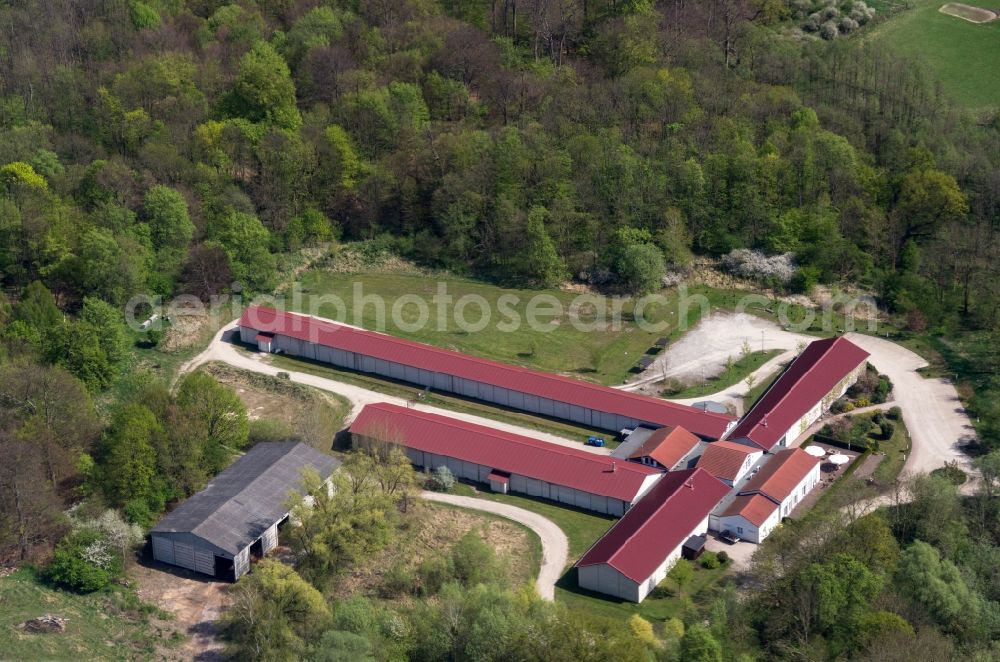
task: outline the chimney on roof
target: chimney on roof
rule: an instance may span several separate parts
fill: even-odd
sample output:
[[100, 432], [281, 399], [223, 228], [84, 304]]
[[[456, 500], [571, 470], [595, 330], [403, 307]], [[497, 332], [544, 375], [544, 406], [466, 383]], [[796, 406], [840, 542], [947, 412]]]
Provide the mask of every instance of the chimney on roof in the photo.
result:
[[767, 427], [767, 414], [765, 413], [763, 417], [762, 425], [763, 427]]
[[611, 466], [611, 472], [615, 472], [616, 470], [616, 462], [613, 460], [612, 459]]
[[685, 481], [684, 486], [690, 489], [694, 489], [693, 481], [693, 477], [690, 477]]

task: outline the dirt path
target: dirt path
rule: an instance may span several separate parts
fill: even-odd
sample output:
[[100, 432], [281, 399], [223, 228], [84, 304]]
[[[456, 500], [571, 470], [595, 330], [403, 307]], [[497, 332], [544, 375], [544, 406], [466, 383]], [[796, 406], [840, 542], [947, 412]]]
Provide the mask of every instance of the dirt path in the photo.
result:
[[224, 645], [218, 636], [218, 621], [230, 603], [229, 584], [195, 576], [191, 573], [157, 564], [153, 566], [140, 565], [130, 570], [130, 575], [139, 583], [138, 594], [144, 600], [174, 614], [175, 620], [169, 624], [188, 637], [178, 652], [184, 660], [222, 661]]
[[587, 446], [579, 442], [541, 431], [474, 415], [420, 404], [413, 404], [402, 398], [381, 393], [350, 384], [306, 373], [276, 367], [268, 361], [268, 355], [241, 353], [231, 341], [235, 327], [231, 323], [218, 332], [204, 351], [180, 367], [177, 374], [182, 375], [207, 362], [218, 361], [246, 370], [266, 374], [275, 375], [280, 372], [287, 373], [291, 381], [339, 394], [349, 400], [352, 408], [345, 421], [349, 425], [366, 404], [387, 402], [405, 406], [409, 405], [416, 409], [470, 422], [597, 454], [608, 455], [612, 449]]
[[562, 530], [550, 520], [533, 512], [518, 507], [477, 498], [425, 491], [421, 493], [423, 499], [486, 512], [515, 521], [531, 529], [540, 538], [542, 549], [542, 558], [540, 571], [536, 584], [538, 592], [544, 600], [554, 601], [555, 585], [565, 569], [568, 557], [568, 539]]

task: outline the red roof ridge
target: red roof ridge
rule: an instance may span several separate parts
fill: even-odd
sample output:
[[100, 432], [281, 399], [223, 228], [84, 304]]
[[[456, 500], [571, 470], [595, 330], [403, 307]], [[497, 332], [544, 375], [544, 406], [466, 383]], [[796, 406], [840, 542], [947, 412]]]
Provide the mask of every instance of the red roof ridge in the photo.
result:
[[[426, 343], [411, 340], [379, 331], [374, 331], [311, 315], [262, 306], [249, 306], [240, 317], [239, 325], [259, 329], [263, 326], [285, 320], [297, 320], [294, 332], [301, 333], [305, 330], [298, 323], [308, 321], [330, 332], [348, 330], [356, 334], [377, 336], [381, 339], [398, 345], [417, 349], [438, 356], [461, 360], [483, 368], [499, 369], [530, 377], [540, 383], [548, 383], [550, 389], [555, 385], [565, 385], [586, 389], [595, 396], [614, 397], [621, 403], [628, 402], [638, 406], [655, 407], [661, 410], [669, 410], [677, 416], [689, 417], [689, 424], [684, 426], [694, 431], [696, 426], [698, 435], [715, 438], [723, 435], [735, 419], [731, 416], [710, 412], [658, 398], [647, 396], [560, 374], [550, 373], [519, 365], [472, 355]], [[683, 420], [672, 423], [654, 419], [667, 417], [656, 416], [651, 419], [632, 413], [617, 412], [622, 415], [658, 425], [681, 424]], [[568, 404], [600, 409], [595, 405], [577, 401], [562, 400]], [[271, 321], [257, 317], [251, 321], [251, 317], [263, 313], [271, 317]], [[309, 342], [324, 344], [321, 340], [310, 338]], [[704, 425], [693, 425], [695, 421], [704, 422]], [[485, 381], [459, 375], [463, 378]], [[543, 396], [552, 399], [558, 399], [547, 395]]]
[[[766, 396], [780, 383], [782, 378], [789, 372], [797, 361], [803, 358], [810, 348], [820, 346], [824, 343], [829, 343], [795, 380], [795, 384], [800, 383], [816, 369], [822, 359], [838, 344], [847, 344], [863, 352], [866, 358], [870, 353], [851, 342], [844, 335], [827, 338], [821, 338], [810, 343], [798, 356], [794, 358], [786, 368], [759, 398], [757, 401], [723, 440], [738, 429], [741, 421], [751, 417], [758, 407], [766, 403]], [[765, 427], [767, 412], [760, 421], [754, 423], [746, 433], [739, 435], [739, 438], [746, 438], [764, 450], [770, 450], [749, 436], [760, 427]], [[777, 409], [794, 393], [795, 388], [787, 388], [774, 404], [769, 406], [768, 413]]]
[[602, 465], [615, 464], [615, 470], [624, 469], [646, 475], [652, 475], [664, 473], [659, 469], [633, 462], [617, 462], [608, 455], [594, 453], [581, 449], [577, 449], [529, 437], [516, 433], [489, 427], [484, 425], [435, 413], [386, 402], [376, 402], [364, 406], [376, 410], [404, 412], [444, 426], [471, 431], [488, 436], [499, 437], [511, 442], [526, 446], [537, 447], [542, 446], [551, 452], [579, 458]]
[[[655, 486], [645, 495], [614, 525], [592, 545], [576, 564], [576, 568], [598, 564], [608, 564], [627, 577], [637, 582], [643, 582], [647, 577], [637, 575], [648, 570], [638, 566], [651, 565], [650, 571], [659, 565], [669, 552], [684, 541], [690, 534], [690, 530], [677, 531], [665, 530], [666, 537], [681, 536], [676, 540], [665, 540], [660, 536], [655, 542], [670, 546], [661, 557], [650, 563], [650, 558], [643, 556], [632, 560], [631, 566], [619, 557], [628, 552], [636, 553], [629, 549], [636, 537], [646, 533], [651, 520], [662, 515], [664, 509], [687, 493], [687, 489], [700, 490], [700, 496], [709, 498], [707, 502], [691, 505], [704, 507], [704, 513], [694, 512], [691, 506], [670, 522], [680, 526], [679, 519], [684, 518], [683, 528], [687, 529], [689, 523], [686, 516], [693, 515], [697, 517], [695, 524], [710, 512], [730, 488], [703, 469], [695, 468], [665, 474]], [[622, 540], [611, 539], [618, 530], [638, 516], [643, 518]], [[665, 489], [670, 493], [657, 503], [652, 502]], [[611, 551], [599, 550], [605, 544], [614, 546]], [[644, 547], [640, 552], [649, 551]], [[601, 558], [590, 559], [593, 555]]]
[[[767, 485], [777, 477], [782, 478], [782, 472], [806, 467], [806, 463], [798, 464], [799, 458], [809, 462], [808, 470], [791, 486], [792, 490], [804, 477], [810, 471], [821, 462], [818, 458], [814, 458], [799, 447], [785, 449], [774, 454], [773, 458], [762, 467], [759, 472], [746, 483], [738, 492], [738, 496], [748, 496], [754, 494], [759, 494], [780, 505], [782, 501], [790, 495], [791, 491], [782, 496], [770, 493], [775, 485]], [[796, 464], [789, 464], [796, 461]]]

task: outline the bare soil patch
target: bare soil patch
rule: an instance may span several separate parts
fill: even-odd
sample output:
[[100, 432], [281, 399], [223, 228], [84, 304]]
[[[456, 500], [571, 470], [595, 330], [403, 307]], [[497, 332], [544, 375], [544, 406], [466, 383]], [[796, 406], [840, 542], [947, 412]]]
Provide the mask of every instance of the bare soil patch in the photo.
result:
[[962, 19], [973, 23], [980, 24], [991, 22], [998, 18], [998, 14], [994, 11], [961, 3], [947, 3], [939, 8], [939, 12]]
[[427, 557], [446, 555], [457, 541], [469, 531], [476, 531], [510, 566], [510, 581], [512, 585], [520, 585], [534, 580], [533, 556], [527, 552], [532, 542], [526, 529], [502, 518], [482, 513], [423, 502], [412, 507], [407, 526], [394, 544], [353, 567], [350, 572], [341, 578], [335, 590], [335, 597], [342, 598], [357, 594], [373, 594], [382, 586], [384, 572], [401, 559], [409, 569], [415, 568]]
[[160, 651], [161, 655], [174, 659], [193, 660], [221, 660], [224, 646], [218, 631], [219, 620], [231, 603], [230, 584], [159, 564], [135, 565], [130, 571], [130, 577], [138, 583], [138, 595], [143, 601], [153, 604], [174, 615], [174, 619], [155, 623], [160, 630], [171, 630], [184, 640], [180, 648], [169, 652]]

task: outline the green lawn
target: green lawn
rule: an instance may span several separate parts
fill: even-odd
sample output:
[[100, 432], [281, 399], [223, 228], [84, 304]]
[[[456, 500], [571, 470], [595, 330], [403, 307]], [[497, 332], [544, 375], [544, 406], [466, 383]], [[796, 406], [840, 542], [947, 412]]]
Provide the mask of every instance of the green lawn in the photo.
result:
[[687, 387], [677, 391], [665, 390], [662, 395], [669, 398], [683, 399], [713, 394], [736, 384], [743, 380], [751, 373], [758, 369], [772, 358], [782, 353], [778, 348], [764, 351], [754, 351], [736, 360], [720, 374], [709, 378], [705, 382]]
[[[940, 80], [946, 91], [960, 104], [971, 109], [986, 109], [1000, 105], [1000, 78], [996, 67], [1000, 59], [1000, 21], [983, 24], [976, 24], [939, 12], [944, 0], [910, 0], [911, 8], [902, 11], [875, 28], [868, 38], [890, 47], [904, 55], [923, 60]], [[967, 4], [995, 10], [999, 8], [995, 3], [978, 3], [970, 0]]]
[[559, 581], [556, 588], [556, 599], [575, 611], [625, 621], [635, 613], [657, 625], [670, 618], [682, 616], [690, 600], [698, 604], [707, 603], [727, 572], [729, 566], [708, 570], [703, 568], [695, 561], [695, 572], [691, 583], [685, 587], [683, 594], [679, 593], [674, 582], [668, 577], [661, 583], [656, 592], [652, 593], [640, 605], [578, 588], [575, 569], [568, 570]]
[[894, 422], [895, 430], [891, 439], [879, 442], [879, 449], [885, 456], [873, 473], [873, 477], [880, 482], [886, 484], [894, 482], [902, 470], [905, 460], [911, 449], [911, 442], [909, 434], [904, 422], [900, 419]]
[[614, 517], [606, 516], [540, 499], [519, 495], [489, 493], [488, 488], [478, 492], [476, 496], [489, 500], [508, 504], [526, 509], [548, 518], [561, 528], [568, 538], [569, 548], [569, 563], [573, 563], [581, 556], [617, 521]]
[[[644, 330], [632, 321], [634, 303], [632, 299], [602, 298], [608, 310], [608, 320], [615, 305], [620, 306], [622, 323], [615, 329], [610, 323], [599, 325], [593, 307], [583, 306], [573, 309], [571, 305], [579, 294], [561, 290], [514, 290], [453, 276], [432, 277], [393, 273], [340, 274], [322, 270], [311, 270], [301, 276], [302, 295], [299, 301], [289, 300], [289, 308], [339, 320], [406, 338], [501, 361], [574, 376], [606, 384], [621, 383], [658, 337], [665, 336], [676, 339], [681, 333], [671, 319], [677, 316], [677, 291], [664, 292], [664, 301], [645, 308], [644, 317], [651, 322], [670, 324], [666, 330]], [[462, 330], [456, 320], [456, 307], [462, 310], [465, 319], [472, 324], [482, 318], [477, 304], [457, 305], [464, 297], [481, 296], [491, 310], [488, 324], [480, 331]], [[526, 321], [530, 300], [539, 296], [560, 305], [563, 311], [556, 315], [536, 314], [538, 323], [531, 327]], [[384, 323], [379, 322], [378, 308], [374, 302], [352, 307], [356, 287], [365, 296], [375, 295], [384, 301]], [[428, 305], [428, 322], [419, 328], [413, 327], [421, 320], [417, 303], [403, 304], [418, 297]], [[444, 286], [453, 302], [439, 305], [432, 300]], [[343, 310], [334, 304], [319, 304], [320, 296], [334, 296], [344, 303]], [[398, 300], [399, 324], [393, 323], [393, 307]], [[695, 309], [689, 319], [691, 325], [697, 320], [701, 310]], [[509, 323], [514, 314], [522, 321], [518, 324]]]
[[[0, 580], [0, 658], [16, 660], [121, 660], [154, 659], [157, 646], [172, 647], [180, 643], [149, 623], [149, 615], [157, 611], [154, 607], [140, 603], [128, 589], [119, 588], [109, 593], [79, 595], [49, 588], [40, 582], [32, 570], [22, 569]], [[28, 634], [15, 627], [23, 621], [50, 613], [68, 619], [66, 632], [51, 634]]]

